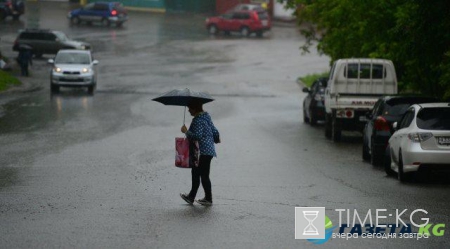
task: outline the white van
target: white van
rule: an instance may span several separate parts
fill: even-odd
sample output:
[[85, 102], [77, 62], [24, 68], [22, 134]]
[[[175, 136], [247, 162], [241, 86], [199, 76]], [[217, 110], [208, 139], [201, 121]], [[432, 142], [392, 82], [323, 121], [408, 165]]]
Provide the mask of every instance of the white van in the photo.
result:
[[372, 109], [379, 96], [397, 94], [398, 87], [395, 69], [392, 61], [383, 59], [355, 58], [350, 59], [339, 59], [332, 66], [325, 95], [326, 121], [325, 134], [327, 138], [333, 138], [334, 141], [339, 141], [341, 137], [341, 130], [358, 131], [362, 131], [366, 121], [366, 113]]

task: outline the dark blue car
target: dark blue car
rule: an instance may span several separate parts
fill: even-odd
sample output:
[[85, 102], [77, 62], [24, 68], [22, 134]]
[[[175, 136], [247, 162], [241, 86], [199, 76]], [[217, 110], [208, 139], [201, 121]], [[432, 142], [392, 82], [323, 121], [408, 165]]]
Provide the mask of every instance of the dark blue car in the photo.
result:
[[366, 161], [370, 161], [373, 165], [377, 165], [381, 164], [385, 158], [385, 154], [389, 139], [395, 131], [392, 125], [395, 122], [399, 122], [404, 114], [410, 106], [414, 104], [439, 102], [439, 100], [435, 98], [420, 96], [409, 96], [395, 95], [393, 96], [382, 96], [375, 104], [373, 110], [366, 115], [368, 120], [363, 132], [363, 139], [362, 158]]
[[90, 24], [94, 22], [99, 22], [107, 26], [114, 24], [117, 26], [121, 26], [128, 18], [127, 12], [122, 3], [116, 2], [96, 2], [94, 3], [90, 3], [83, 7], [78, 9], [73, 10], [68, 13], [68, 17], [73, 24], [78, 24], [84, 22]]

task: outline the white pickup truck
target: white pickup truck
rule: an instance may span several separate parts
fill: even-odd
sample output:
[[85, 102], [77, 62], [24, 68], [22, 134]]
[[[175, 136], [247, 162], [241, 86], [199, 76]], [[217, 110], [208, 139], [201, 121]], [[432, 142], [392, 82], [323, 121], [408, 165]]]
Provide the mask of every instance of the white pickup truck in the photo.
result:
[[325, 106], [326, 112], [325, 137], [331, 138], [335, 141], [340, 141], [341, 137], [341, 131], [363, 131], [366, 120], [366, 113], [371, 110], [379, 97], [383, 95], [388, 95], [397, 94], [397, 81], [395, 69], [392, 61], [383, 59], [351, 58], [353, 59], [339, 59], [332, 66], [325, 94]]

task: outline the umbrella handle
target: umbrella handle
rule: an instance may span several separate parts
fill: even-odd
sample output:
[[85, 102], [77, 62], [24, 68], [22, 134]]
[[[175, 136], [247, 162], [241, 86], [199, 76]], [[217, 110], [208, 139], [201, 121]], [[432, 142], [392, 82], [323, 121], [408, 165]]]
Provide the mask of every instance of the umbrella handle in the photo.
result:
[[185, 119], [186, 109], [186, 105], [184, 111], [183, 125], [185, 125]]

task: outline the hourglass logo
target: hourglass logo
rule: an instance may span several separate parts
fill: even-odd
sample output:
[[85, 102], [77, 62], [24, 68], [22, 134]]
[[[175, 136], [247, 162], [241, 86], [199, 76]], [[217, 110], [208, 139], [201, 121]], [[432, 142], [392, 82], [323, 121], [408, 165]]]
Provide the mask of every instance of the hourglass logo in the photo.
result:
[[295, 207], [295, 239], [325, 239], [325, 207]]

